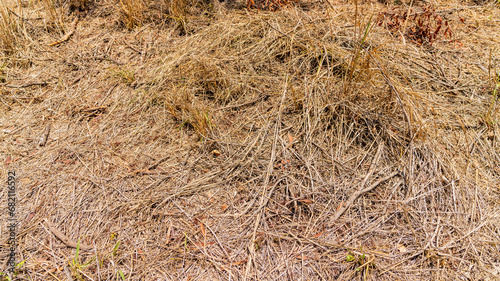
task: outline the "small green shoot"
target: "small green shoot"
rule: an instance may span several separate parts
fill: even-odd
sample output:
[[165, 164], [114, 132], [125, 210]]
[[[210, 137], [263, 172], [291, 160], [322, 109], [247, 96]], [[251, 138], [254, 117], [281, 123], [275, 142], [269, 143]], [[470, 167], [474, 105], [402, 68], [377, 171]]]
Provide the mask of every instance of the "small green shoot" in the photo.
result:
[[87, 262], [83, 264], [80, 263], [79, 253], [80, 251], [80, 238], [77, 243], [77, 245], [75, 255], [72, 262], [68, 264], [70, 265], [70, 267], [74, 269], [79, 280], [82, 280], [82, 278], [78, 271], [80, 271], [85, 267], [95, 260], [95, 257], [91, 259]]
[[122, 69], [112, 68], [111, 71], [111, 75], [118, 78], [124, 83], [128, 85], [131, 85], [135, 80], [135, 72], [132, 70]]
[[[366, 26], [363, 36], [360, 41], [357, 45], [353, 52], [354, 52], [354, 55], [351, 60], [350, 65], [350, 69], [347, 77], [344, 83], [344, 94], [346, 94], [352, 82], [354, 75], [354, 73], [358, 64], [358, 60], [360, 56], [364, 44], [370, 31], [371, 23], [372, 23], [373, 15], [372, 15], [369, 20]], [[357, 24], [357, 20], [356, 19], [355, 24]], [[357, 10], [357, 5], [356, 8]]]
[[80, 246], [80, 238], [77, 243], [76, 251], [75, 256], [73, 260], [73, 264], [76, 265], [78, 263], [78, 259]]
[[189, 119], [187, 120], [186, 120], [179, 125], [178, 130], [180, 130], [187, 124], [192, 120]]
[[[27, 260], [24, 260], [20, 262], [21, 263], [16, 264], [15, 269], [19, 269], [23, 266], [26, 261]], [[0, 276], [4, 276], [2, 277], [6, 279], [6, 280], [11, 281], [10, 277], [5, 273], [4, 272], [0, 272]], [[17, 273], [15, 272], [12, 274], [15, 276], [17, 276]], [[5, 279], [0, 279], [3, 280]]]
[[7, 79], [7, 77], [8, 76], [4, 75], [3, 67], [4, 69], [7, 64], [7, 62], [4, 62], [2, 66], [0, 66], [0, 83], [5, 83]]
[[5, 273], [1, 272], [0, 271], [0, 276], [3, 276], [6, 280], [11, 281], [10, 277]]
[[117, 255], [117, 251], [120, 244], [120, 240], [119, 242], [118, 240], [114, 247], [112, 253], [112, 255], [113, 257]]
[[363, 252], [362, 248], [360, 248], [359, 252], [354, 252], [348, 249], [347, 250], [349, 254], [346, 257], [346, 262], [350, 262], [354, 267], [354, 272], [350, 273], [352, 274], [350, 275], [358, 273], [363, 275], [364, 277], [363, 281], [364, 279], [365, 281], [369, 273], [370, 268], [374, 265], [373, 260], [374, 259], [369, 259], [367, 262], [367, 257]]
[[19, 269], [23, 266], [26, 261], [27, 260], [24, 260], [22, 261], [16, 265], [16, 268]]
[[121, 278], [121, 280], [125, 280], [125, 277], [122, 271], [120, 270], [118, 270], [117, 275], [117, 277]]
[[[110, 259], [113, 258], [118, 255], [118, 250], [121, 243], [122, 242], [118, 240], [114, 246], [113, 249], [110, 254], [105, 254], [103, 258], [98, 258], [98, 259], [100, 266], [103, 266], [106, 259]], [[112, 233], [111, 238], [112, 236], [112, 239], [116, 238], [116, 233]]]

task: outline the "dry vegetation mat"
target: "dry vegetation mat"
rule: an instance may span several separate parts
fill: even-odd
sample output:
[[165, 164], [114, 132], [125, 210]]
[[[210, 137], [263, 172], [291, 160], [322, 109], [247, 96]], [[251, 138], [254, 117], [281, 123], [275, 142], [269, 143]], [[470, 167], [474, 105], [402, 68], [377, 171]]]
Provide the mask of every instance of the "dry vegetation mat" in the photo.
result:
[[[474, 2], [398, 1], [394, 2], [278, 1], [227, 1], [167, 0], [163, 1], [97, 0], [0, 1], [0, 154], [2, 180], [13, 170], [17, 177], [17, 280], [498, 280], [500, 276], [500, 102], [500, 5], [498, 1]], [[8, 249], [7, 224], [7, 189], [2, 187], [2, 249]], [[6, 272], [9, 252], [3, 251], [0, 272]]]

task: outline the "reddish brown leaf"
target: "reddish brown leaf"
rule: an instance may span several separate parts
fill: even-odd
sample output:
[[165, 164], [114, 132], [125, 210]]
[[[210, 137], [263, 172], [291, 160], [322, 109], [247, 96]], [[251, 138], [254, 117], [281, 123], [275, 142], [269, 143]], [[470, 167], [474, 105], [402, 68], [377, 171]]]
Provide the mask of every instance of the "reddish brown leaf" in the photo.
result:
[[232, 266], [236, 266], [244, 264], [248, 261], [246, 260], [239, 260], [241, 261], [233, 262], [231, 264]]
[[343, 201], [341, 201], [341, 202], [337, 208], [336, 212], [338, 212], [341, 207], [342, 207], [343, 203]]
[[204, 247], [209, 245], [213, 245], [215, 243], [213, 242], [204, 243], [202, 242], [196, 242], [193, 244], [199, 247]]
[[199, 224], [200, 226], [200, 230], [204, 238], [206, 238], [206, 234], [204, 226], [202, 222], [200, 220]]
[[4, 164], [4, 166], [8, 166], [12, 161], [11, 162], [11, 157], [9, 156], [5, 159]]
[[317, 238], [324, 234], [324, 231], [321, 232], [313, 236], [313, 238]]
[[310, 259], [317, 260], [313, 257], [310, 257], [302, 255], [299, 255], [295, 257], [299, 260], [312, 260]]

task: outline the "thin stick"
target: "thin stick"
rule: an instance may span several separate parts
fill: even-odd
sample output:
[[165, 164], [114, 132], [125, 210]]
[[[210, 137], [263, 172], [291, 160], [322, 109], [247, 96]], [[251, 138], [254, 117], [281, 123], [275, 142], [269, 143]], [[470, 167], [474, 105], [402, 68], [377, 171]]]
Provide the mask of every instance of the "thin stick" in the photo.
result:
[[230, 257], [226, 250], [222, 244], [213, 230], [204, 222], [200, 221], [201, 223], [205, 225], [205, 226], [212, 234], [215, 238], [219, 246], [222, 250], [228, 259]]
[[[44, 220], [48, 227], [51, 232], [67, 246], [69, 247], [76, 248], [78, 247], [78, 244], [74, 241], [72, 240], [55, 227], [55, 225], [51, 223], [48, 219], [44, 219]], [[91, 247], [80, 243], [79, 248], [82, 250], [92, 250], [93, 248]]]
[[389, 175], [379, 180], [370, 186], [364, 189], [356, 191], [356, 192], [352, 194], [348, 200], [335, 214], [333, 218], [333, 221], [337, 220], [350, 206], [358, 197], [364, 193], [371, 191], [381, 183], [399, 174], [399, 172], [394, 172]]
[[45, 86], [49, 84], [46, 82], [32, 82], [34, 83], [29, 83], [21, 85], [14, 85], [4, 84], [0, 84], [0, 86], [11, 88], [24, 88], [34, 86]]
[[49, 123], [44, 130], [44, 131], [39, 141], [38, 145], [40, 146], [44, 146], [47, 142], [50, 133], [51, 127], [51, 123]]
[[261, 221], [263, 207], [265, 207], [269, 201], [270, 197], [274, 191], [276, 185], [272, 188], [268, 196], [266, 198], [265, 193], [270, 177], [273, 171], [275, 158], [276, 158], [276, 149], [281, 121], [281, 113], [286, 94], [286, 84], [285, 89], [283, 93], [279, 109], [278, 116], [278, 121], [275, 126], [275, 130], [274, 139], [272, 147], [271, 158], [269, 162], [268, 167], [263, 185], [264, 192], [264, 196], [262, 196], [257, 213], [257, 217], [255, 221], [252, 237], [249, 244], [248, 249], [250, 254], [247, 263], [244, 278], [245, 281], [249, 274], [252, 262], [252, 259], [255, 254], [255, 243], [254, 243], [258, 227]]
[[358, 191], [354, 192], [349, 198], [347, 202], [337, 210], [333, 217], [332, 221], [336, 221], [352, 204], [360, 195], [369, 191], [373, 189], [377, 186], [382, 182], [387, 180], [393, 177], [398, 174], [398, 172], [394, 172], [387, 176], [379, 180], [367, 188], [363, 188], [368, 180], [368, 179], [374, 172], [375, 168], [379, 161], [384, 145], [382, 141], [378, 147], [376, 154], [373, 160], [368, 173], [363, 180]]
[[61, 40], [48, 44], [48, 46], [53, 46], [58, 45], [69, 40], [69, 39], [73, 34], [75, 32], [77, 23], [78, 21], [78, 17], [75, 17], [75, 18], [72, 23], [72, 26], [71, 31], [66, 34]]

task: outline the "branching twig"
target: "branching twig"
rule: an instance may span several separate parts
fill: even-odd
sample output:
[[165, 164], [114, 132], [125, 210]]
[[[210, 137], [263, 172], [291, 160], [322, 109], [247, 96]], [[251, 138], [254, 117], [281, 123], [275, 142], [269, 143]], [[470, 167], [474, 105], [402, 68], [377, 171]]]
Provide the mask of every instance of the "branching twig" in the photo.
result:
[[267, 196], [265, 195], [274, 166], [274, 162], [276, 157], [276, 150], [279, 133], [279, 129], [281, 122], [281, 113], [286, 94], [286, 86], [282, 96], [281, 102], [278, 113], [278, 121], [275, 126], [274, 140], [272, 145], [272, 149], [271, 156], [263, 185], [264, 191], [260, 201], [259, 207], [257, 211], [257, 217], [255, 221], [252, 237], [249, 244], [248, 249], [250, 254], [247, 263], [244, 278], [245, 281], [248, 275], [249, 275], [253, 257], [255, 256], [255, 243], [254, 243], [258, 227], [261, 222], [262, 213], [262, 209], [266, 206], [269, 201], [270, 197], [274, 191], [276, 185], [273, 187]]
[[397, 175], [399, 172], [394, 172], [387, 176], [379, 180], [365, 189], [364, 187], [369, 178], [374, 172], [375, 168], [379, 161], [384, 145], [381, 141], [378, 148], [375, 156], [373, 160], [368, 173], [363, 180], [358, 191], [354, 192], [349, 198], [345, 204], [344, 204], [337, 210], [332, 219], [332, 221], [336, 221], [352, 204], [361, 194], [371, 191], [373, 189], [381, 183]]

